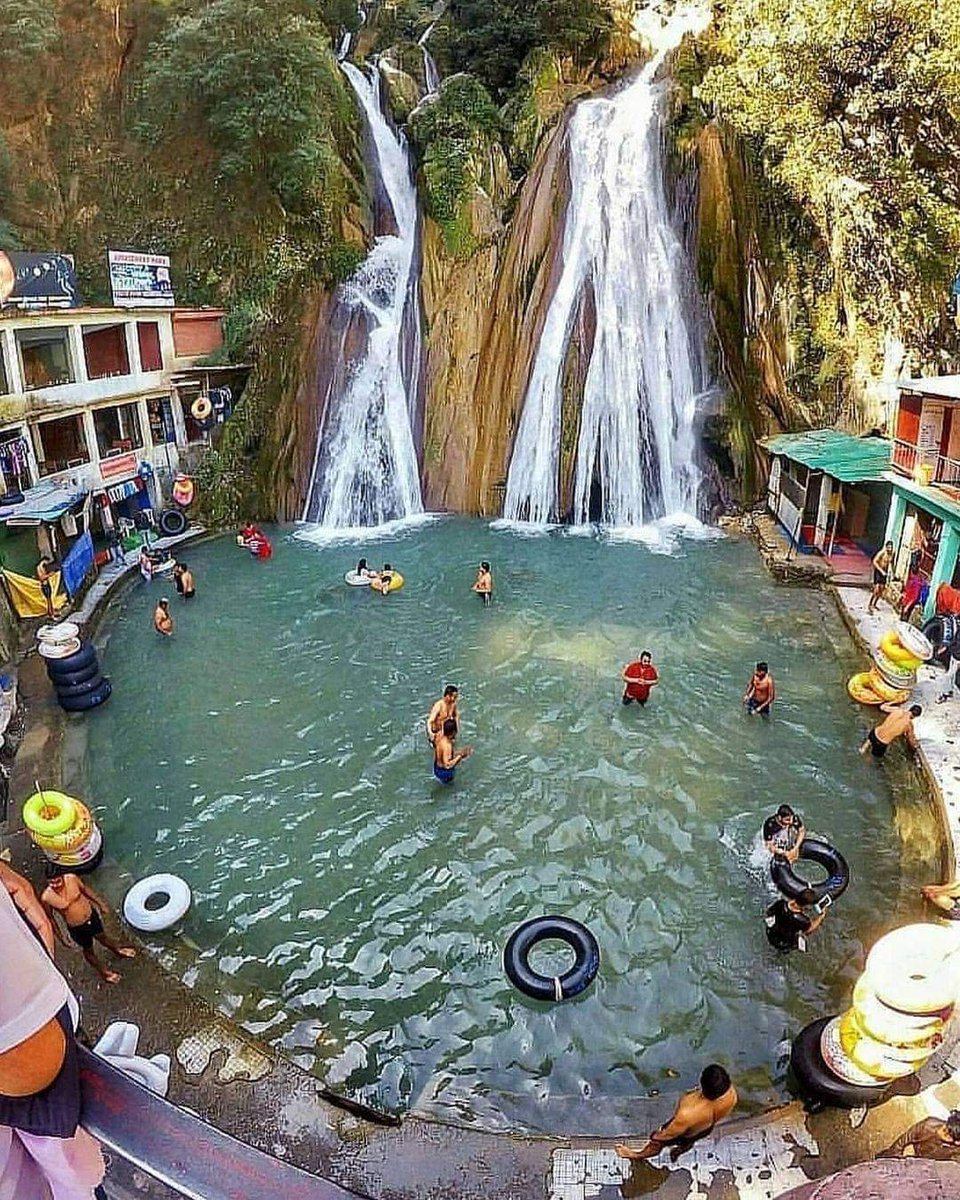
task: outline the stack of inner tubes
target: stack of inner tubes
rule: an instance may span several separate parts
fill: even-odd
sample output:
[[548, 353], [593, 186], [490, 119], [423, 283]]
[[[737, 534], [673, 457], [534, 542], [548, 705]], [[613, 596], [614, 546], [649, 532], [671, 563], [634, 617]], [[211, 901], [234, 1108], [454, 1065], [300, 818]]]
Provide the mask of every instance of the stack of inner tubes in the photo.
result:
[[59, 704], [66, 712], [81, 712], [95, 708], [107, 700], [112, 690], [110, 680], [102, 675], [95, 647], [91, 642], [81, 642], [76, 638], [76, 648], [70, 643], [72, 652], [60, 657], [46, 657], [48, 675], [56, 690]]

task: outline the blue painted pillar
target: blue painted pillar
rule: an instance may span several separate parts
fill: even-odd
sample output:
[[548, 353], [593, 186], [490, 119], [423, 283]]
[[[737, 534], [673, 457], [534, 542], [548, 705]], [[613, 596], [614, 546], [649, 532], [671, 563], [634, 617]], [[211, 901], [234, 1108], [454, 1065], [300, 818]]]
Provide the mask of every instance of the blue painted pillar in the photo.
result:
[[960, 547], [960, 527], [949, 522], [944, 522], [937, 555], [930, 582], [930, 593], [924, 609], [924, 618], [927, 619], [934, 614], [936, 591], [942, 583], [951, 581], [955, 570]]
[[899, 545], [905, 519], [907, 502], [903, 495], [894, 489], [892, 494], [884, 540], [892, 542], [895, 548]]

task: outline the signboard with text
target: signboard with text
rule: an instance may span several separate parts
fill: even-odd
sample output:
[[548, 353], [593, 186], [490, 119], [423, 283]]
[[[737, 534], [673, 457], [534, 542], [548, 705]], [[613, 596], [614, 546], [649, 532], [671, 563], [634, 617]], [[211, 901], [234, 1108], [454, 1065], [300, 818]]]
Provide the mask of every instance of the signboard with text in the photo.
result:
[[66, 308], [79, 305], [80, 301], [72, 256], [58, 253], [32, 253], [13, 251], [0, 251], [0, 308], [11, 307], [25, 309]]
[[170, 269], [170, 260], [168, 256], [109, 250], [108, 255], [110, 280], [114, 306], [121, 307], [174, 308], [174, 299]]

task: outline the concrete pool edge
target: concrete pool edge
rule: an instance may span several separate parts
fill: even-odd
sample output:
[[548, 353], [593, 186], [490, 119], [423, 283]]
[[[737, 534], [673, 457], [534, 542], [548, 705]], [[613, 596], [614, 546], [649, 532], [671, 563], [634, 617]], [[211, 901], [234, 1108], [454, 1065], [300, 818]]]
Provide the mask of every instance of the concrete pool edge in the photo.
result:
[[[170, 1052], [176, 1061], [170, 1098], [252, 1145], [364, 1194], [380, 1197], [543, 1197], [578, 1200], [627, 1177], [626, 1163], [613, 1159], [610, 1139], [541, 1136], [480, 1130], [414, 1114], [388, 1129], [347, 1113], [322, 1099], [320, 1081], [219, 1013], [146, 953], [116, 989], [99, 983], [73, 957], [63, 966], [84, 1003], [84, 1026], [95, 1037], [114, 1018], [140, 1023], [145, 1053]], [[938, 1099], [932, 1086], [919, 1099], [899, 1098], [870, 1113], [861, 1127], [853, 1131], [847, 1113], [827, 1112], [811, 1118], [795, 1103], [727, 1124], [672, 1169], [641, 1167], [660, 1178], [644, 1194], [771, 1196], [870, 1156], [928, 1108], [916, 1106]], [[33, 752], [14, 760], [12, 791], [16, 796], [31, 784], [39, 751], [45, 775], [62, 772], [66, 722], [56, 705], [36, 655], [23, 671], [29, 732], [36, 732], [35, 716], [47, 727], [43, 739], [33, 738]], [[86, 631], [93, 638], [126, 576], [120, 572], [90, 605]], [[36, 880], [39, 860], [24, 836], [15, 839], [14, 854]], [[949, 1079], [938, 1091], [960, 1100], [960, 1086]], [[951, 827], [940, 790], [935, 788], [946, 829]], [[953, 1063], [946, 1063], [939, 1073], [953, 1072]]]

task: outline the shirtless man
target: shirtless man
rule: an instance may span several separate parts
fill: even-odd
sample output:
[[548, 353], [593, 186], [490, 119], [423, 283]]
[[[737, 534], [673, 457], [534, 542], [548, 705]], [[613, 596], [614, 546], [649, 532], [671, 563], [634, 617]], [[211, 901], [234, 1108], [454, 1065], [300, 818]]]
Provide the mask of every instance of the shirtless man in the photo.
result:
[[169, 611], [169, 601], [165, 598], [161, 598], [158, 602], [154, 614], [154, 625], [156, 632], [167, 637], [172, 636], [174, 629], [174, 623]]
[[960, 920], [960, 877], [948, 883], [940, 885], [925, 885], [921, 890], [923, 896], [932, 903], [945, 912], [951, 920]]
[[682, 1096], [670, 1121], [652, 1134], [642, 1149], [636, 1150], [621, 1143], [616, 1144], [615, 1149], [619, 1156], [632, 1160], [645, 1160], [655, 1156], [668, 1146], [672, 1147], [670, 1157], [673, 1162], [698, 1140], [710, 1133], [718, 1122], [730, 1114], [738, 1102], [737, 1093], [726, 1070], [717, 1064], [709, 1064], [701, 1074], [699, 1087]]
[[51, 563], [45, 558], [41, 558], [36, 569], [36, 575], [39, 583], [41, 594], [46, 605], [48, 619], [52, 619], [55, 615], [53, 603], [52, 576]]
[[442, 731], [435, 741], [434, 775], [440, 782], [448, 784], [454, 781], [456, 767], [473, 753], [472, 747], [468, 746], [459, 751], [455, 750], [455, 741], [458, 730], [457, 721], [449, 717], [443, 722]]
[[922, 707], [914, 704], [909, 708], [890, 703], [886, 703], [880, 706], [880, 711], [888, 714], [884, 720], [871, 730], [860, 748], [860, 754], [866, 754], [869, 750], [876, 759], [882, 758], [891, 744], [901, 736], [905, 737], [910, 749], [915, 751], [918, 747], [918, 742], [912, 722], [922, 714]]
[[868, 614], [873, 614], [879, 601], [883, 596], [888, 583], [894, 557], [894, 546], [892, 541], [887, 541], [872, 559], [873, 573], [873, 586], [867, 608]]
[[[80, 878], [72, 873], [52, 873], [48, 885], [41, 896], [41, 902], [52, 915], [56, 912], [62, 917], [73, 942], [80, 946], [85, 959], [107, 983], [114, 983], [120, 980], [120, 974], [109, 969], [98, 958], [93, 948], [94, 941], [101, 943], [117, 957], [132, 958], [137, 954], [133, 948], [119, 945], [105, 933], [100, 915], [109, 913], [109, 907], [102, 897]], [[68, 945], [55, 918], [53, 922], [54, 931], [64, 945]]]
[[773, 678], [769, 673], [768, 664], [764, 662], [758, 662], [744, 695], [743, 700], [748, 716], [758, 713], [762, 716], [769, 718], [775, 697], [775, 684]]
[[446, 721], [452, 719], [456, 725], [457, 732], [459, 732], [458, 687], [449, 684], [444, 690], [443, 697], [432, 706], [426, 722], [426, 731], [429, 743], [434, 745]]
[[479, 568], [476, 581], [473, 586], [472, 590], [480, 596], [484, 606], [490, 605], [492, 599], [493, 581], [490, 564], [488, 561], [482, 561]]

